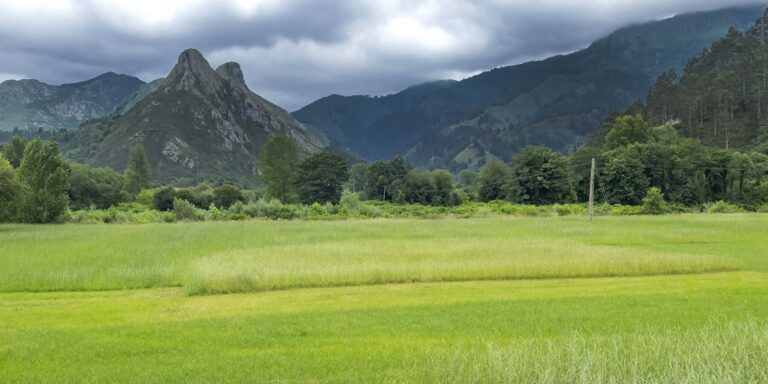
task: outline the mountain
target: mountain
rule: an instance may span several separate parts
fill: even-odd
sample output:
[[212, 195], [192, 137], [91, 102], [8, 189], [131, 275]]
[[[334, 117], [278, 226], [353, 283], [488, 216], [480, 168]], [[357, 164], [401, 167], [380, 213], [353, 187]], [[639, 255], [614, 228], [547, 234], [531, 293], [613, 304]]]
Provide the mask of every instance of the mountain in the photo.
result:
[[119, 109], [120, 114], [127, 112], [129, 110], [136, 104], [148, 96], [159, 88], [162, 84], [165, 79], [164, 78], [160, 78], [147, 83], [142, 85], [130, 99], [123, 105]]
[[83, 122], [108, 115], [115, 112], [135, 95], [140, 88], [144, 86], [144, 82], [134, 77], [109, 72], [84, 82], [54, 86], [35, 80], [10, 80], [0, 83], [0, 131], [9, 131], [15, 128], [24, 129], [36, 129], [41, 128], [45, 130], [75, 129]]
[[768, 10], [748, 31], [742, 32], [734, 28], [701, 54], [691, 60], [679, 78], [676, 72], [669, 71], [660, 77], [650, 93], [644, 111], [646, 119], [657, 125], [673, 121], [681, 134], [701, 140], [704, 144], [724, 148], [754, 148], [761, 145], [768, 150]]
[[688, 60], [727, 32], [731, 25], [744, 30], [762, 11], [760, 7], [753, 6], [677, 16], [667, 19], [624, 28], [580, 51], [543, 60], [495, 69], [457, 82], [436, 82], [410, 88], [396, 94], [380, 97], [334, 95], [323, 98], [293, 113], [301, 123], [324, 130], [335, 144], [370, 160], [388, 158], [403, 152], [415, 165], [456, 169], [481, 166], [488, 158], [508, 159], [524, 145], [543, 144], [562, 151], [579, 146], [601, 123], [611, 111], [623, 109], [639, 98], [644, 98], [658, 76], [669, 68], [683, 69]]
[[108, 166], [119, 170], [125, 168], [130, 147], [137, 142], [145, 147], [155, 181], [166, 182], [185, 180], [234, 181], [251, 185], [254, 175], [254, 162], [263, 144], [274, 135], [287, 135], [293, 138], [303, 153], [316, 151], [326, 146], [327, 142], [296, 121], [289, 113], [252, 92], [247, 88], [238, 63], [227, 63], [214, 70], [198, 51], [190, 48], [181, 54], [175, 67], [156, 89], [122, 114], [92, 122], [62, 139], [65, 155], [71, 159], [99, 166]]

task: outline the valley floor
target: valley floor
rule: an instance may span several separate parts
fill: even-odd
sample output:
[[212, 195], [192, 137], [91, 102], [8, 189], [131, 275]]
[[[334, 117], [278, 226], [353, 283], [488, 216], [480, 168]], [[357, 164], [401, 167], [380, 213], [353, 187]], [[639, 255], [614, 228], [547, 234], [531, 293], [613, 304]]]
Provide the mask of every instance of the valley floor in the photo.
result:
[[592, 226], [577, 218], [519, 218], [463, 220], [373, 220], [333, 222], [256, 222], [136, 225], [0, 226], [0, 382], [555, 382], [768, 382], [768, 265], [767, 214], [598, 218]]

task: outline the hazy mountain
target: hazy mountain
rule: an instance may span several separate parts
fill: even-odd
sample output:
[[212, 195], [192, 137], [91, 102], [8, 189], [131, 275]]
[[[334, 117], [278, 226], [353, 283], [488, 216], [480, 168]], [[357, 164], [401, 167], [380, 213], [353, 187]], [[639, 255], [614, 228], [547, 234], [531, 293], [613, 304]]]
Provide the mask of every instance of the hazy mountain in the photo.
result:
[[479, 166], [489, 157], [508, 159], [525, 144], [544, 144], [561, 151], [578, 146], [597, 128], [609, 112], [625, 108], [634, 101], [645, 97], [659, 75], [669, 68], [682, 69], [689, 60], [727, 32], [730, 26], [745, 30], [762, 12], [761, 7], [753, 6], [677, 16], [664, 20], [624, 28], [578, 52], [549, 59], [496, 69], [456, 82], [438, 82], [410, 88], [396, 94], [382, 97], [354, 96], [346, 97], [335, 95], [321, 99], [293, 113], [298, 120], [326, 131], [334, 143], [368, 159], [387, 158], [403, 152], [413, 162], [420, 166], [460, 168]]
[[129, 148], [135, 143], [143, 143], [153, 170], [154, 179], [163, 182], [184, 179], [220, 181], [238, 181], [247, 185], [253, 178], [255, 160], [263, 144], [274, 135], [288, 135], [296, 141], [301, 151], [306, 153], [318, 150], [328, 144], [321, 138], [311, 133], [287, 112], [247, 89], [238, 63], [228, 63], [214, 70], [198, 51], [190, 49], [181, 54], [177, 64], [166, 78], [158, 85], [156, 90], [142, 99], [121, 115], [95, 121], [68, 135], [63, 142], [67, 157], [99, 166], [107, 166], [120, 170], [126, 166]]
[[145, 83], [137, 78], [110, 72], [84, 82], [54, 86], [35, 80], [10, 80], [0, 83], [0, 131], [8, 131], [15, 128], [24, 129], [33, 129], [42, 128], [46, 130], [75, 129], [83, 122], [108, 115], [115, 112], [133, 97]]

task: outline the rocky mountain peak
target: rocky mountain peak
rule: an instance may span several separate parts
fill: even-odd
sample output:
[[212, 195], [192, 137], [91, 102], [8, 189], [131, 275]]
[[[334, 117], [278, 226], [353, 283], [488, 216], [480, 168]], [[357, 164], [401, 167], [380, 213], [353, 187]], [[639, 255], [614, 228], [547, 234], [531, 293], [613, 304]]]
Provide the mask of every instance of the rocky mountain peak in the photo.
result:
[[235, 62], [228, 62], [223, 64], [216, 69], [216, 71], [220, 76], [229, 81], [234, 85], [241, 86], [247, 89], [248, 88], [245, 82], [243, 73], [241, 68], [239, 64]]
[[221, 79], [201, 53], [195, 49], [187, 49], [180, 54], [177, 64], [170, 73], [165, 83], [166, 87], [176, 90], [191, 90], [198, 89], [208, 93], [213, 93], [219, 90], [222, 85]]

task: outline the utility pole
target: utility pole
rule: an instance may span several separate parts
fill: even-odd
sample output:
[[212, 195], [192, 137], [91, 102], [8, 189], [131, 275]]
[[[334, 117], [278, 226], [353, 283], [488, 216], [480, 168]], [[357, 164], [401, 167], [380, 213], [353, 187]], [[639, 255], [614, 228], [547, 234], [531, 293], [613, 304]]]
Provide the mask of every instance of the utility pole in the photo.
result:
[[591, 160], [591, 167], [590, 180], [589, 193], [588, 214], [588, 218], [590, 223], [592, 222], [593, 214], [594, 192], [595, 171], [596, 165], [594, 156]]

